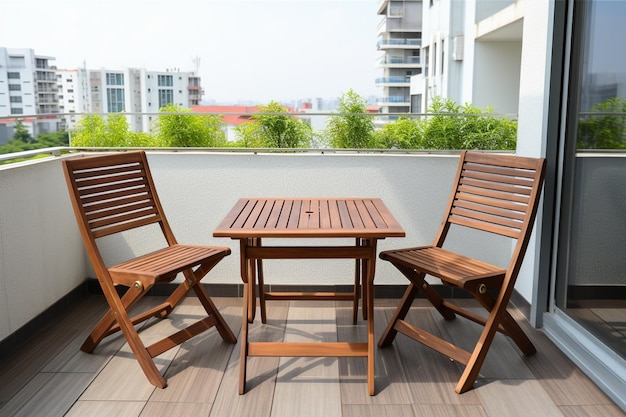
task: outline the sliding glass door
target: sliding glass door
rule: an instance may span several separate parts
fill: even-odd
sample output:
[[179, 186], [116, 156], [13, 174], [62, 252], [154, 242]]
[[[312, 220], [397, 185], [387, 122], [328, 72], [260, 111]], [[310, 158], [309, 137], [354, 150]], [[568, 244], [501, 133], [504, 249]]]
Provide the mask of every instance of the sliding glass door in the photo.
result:
[[560, 220], [558, 228], [553, 308], [563, 313], [621, 359], [626, 360], [626, 55], [624, 47], [626, 36], [626, 2], [606, 0], [573, 1], [571, 10], [571, 63], [566, 71], [569, 79], [567, 104], [561, 157], [562, 162]]

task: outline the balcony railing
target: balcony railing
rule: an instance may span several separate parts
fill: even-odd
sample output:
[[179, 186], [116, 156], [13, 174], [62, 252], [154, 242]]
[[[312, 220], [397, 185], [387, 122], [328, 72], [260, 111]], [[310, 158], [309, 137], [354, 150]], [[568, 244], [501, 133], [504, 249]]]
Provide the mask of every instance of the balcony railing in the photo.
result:
[[382, 39], [377, 42], [377, 48], [385, 47], [404, 46], [410, 46], [414, 47], [417, 46], [421, 46], [422, 40], [413, 38], [403, 38], [399, 39]]
[[386, 103], [401, 104], [405, 104], [410, 105], [410, 97], [408, 96], [385, 96], [387, 97], [382, 97], [378, 98], [378, 103]]
[[403, 84], [410, 83], [410, 76], [393, 76], [389, 77], [384, 77], [378, 78], [375, 80], [376, 84]]
[[393, 57], [383, 56], [379, 61], [379, 65], [419, 65], [421, 60], [419, 56], [401, 57]]

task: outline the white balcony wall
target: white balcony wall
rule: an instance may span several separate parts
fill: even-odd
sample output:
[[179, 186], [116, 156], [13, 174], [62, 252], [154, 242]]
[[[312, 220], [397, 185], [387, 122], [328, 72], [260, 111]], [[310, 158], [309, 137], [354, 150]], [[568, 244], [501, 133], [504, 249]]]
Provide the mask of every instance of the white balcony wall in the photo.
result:
[[[406, 231], [406, 238], [391, 238], [379, 242], [379, 250], [432, 243], [448, 198], [457, 164], [457, 155], [437, 154], [276, 154], [180, 152], [149, 152], [148, 157], [159, 194], [171, 224], [180, 242], [230, 246], [234, 253], [219, 264], [206, 282], [240, 284], [238, 241], [212, 237], [212, 231], [239, 197], [381, 197]], [[19, 165], [0, 167], [0, 312], [0, 340], [10, 335], [94, 274], [87, 261], [71, 207], [62, 173], [61, 157]], [[280, 261], [265, 261], [267, 284], [331, 285], [352, 283], [354, 262], [346, 260]], [[107, 262], [116, 262], [155, 248], [160, 243], [148, 229], [148, 237], [135, 233], [101, 242]], [[451, 248], [502, 266], [510, 251], [510, 245], [498, 243], [488, 250], [485, 239], [466, 234], [451, 233], [455, 241]], [[378, 261], [376, 273], [376, 284], [406, 284], [406, 280], [388, 262]], [[532, 276], [521, 276], [520, 280], [532, 280]]]
[[84, 281], [87, 273], [84, 251], [68, 197], [60, 160], [51, 159], [44, 161], [0, 166], [0, 341], [8, 336], [56, 302]]

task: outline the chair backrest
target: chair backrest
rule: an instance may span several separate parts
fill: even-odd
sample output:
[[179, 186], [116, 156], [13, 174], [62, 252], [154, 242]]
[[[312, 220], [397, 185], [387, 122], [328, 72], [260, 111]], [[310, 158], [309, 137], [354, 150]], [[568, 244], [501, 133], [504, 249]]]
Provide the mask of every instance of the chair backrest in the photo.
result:
[[517, 239], [518, 243], [513, 254], [513, 262], [522, 263], [517, 258], [525, 251], [532, 229], [537, 210], [545, 172], [545, 159], [522, 157], [518, 156], [464, 151], [461, 155], [456, 178], [456, 187], [451, 194], [447, 211], [435, 241], [436, 246], [442, 246], [451, 224], [463, 226]]
[[133, 151], [97, 156], [66, 159], [63, 165], [73, 207], [84, 242], [93, 261], [101, 263], [99, 254], [95, 260], [92, 255], [98, 251], [94, 240], [98, 238], [155, 223], [159, 224], [169, 245], [174, 245], [176, 241], [165, 217], [156, 192], [144, 151]]

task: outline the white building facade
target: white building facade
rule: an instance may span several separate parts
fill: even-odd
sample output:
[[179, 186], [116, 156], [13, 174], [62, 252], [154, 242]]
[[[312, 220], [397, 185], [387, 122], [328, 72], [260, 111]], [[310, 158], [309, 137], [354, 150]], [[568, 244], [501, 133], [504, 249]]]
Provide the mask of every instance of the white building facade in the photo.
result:
[[410, 77], [421, 73], [423, 66], [421, 54], [422, 30], [422, 0], [383, 0], [379, 3], [378, 14], [384, 16], [378, 27], [378, 36], [377, 49], [383, 53], [378, 62], [378, 67], [382, 72], [382, 76], [376, 79], [377, 86], [382, 88], [383, 92], [377, 101], [381, 113], [408, 113], [411, 107], [410, 88]]
[[58, 84], [60, 93], [60, 107], [64, 116], [66, 130], [74, 130], [81, 114], [86, 113], [91, 114], [126, 113], [130, 128], [137, 132], [150, 132], [152, 121], [161, 108], [171, 104], [186, 109], [199, 103], [203, 92], [200, 83], [200, 78], [192, 72], [166, 71], [148, 71], [144, 69], [129, 68], [121, 70], [105, 69], [94, 70], [84, 69], [58, 71]]
[[481, 109], [492, 108], [496, 113], [517, 115], [519, 108], [519, 95], [525, 1], [505, 0], [496, 1], [480, 0], [455, 1], [447, 0], [434, 0], [423, 2], [423, 37], [422, 54], [425, 62], [424, 71], [411, 79], [412, 112], [416, 113], [425, 112], [434, 96], [449, 98], [459, 104], [470, 103]]
[[[24, 125], [33, 136], [56, 131], [60, 120], [54, 115], [59, 113], [56, 79], [56, 68], [52, 63], [56, 58], [34, 54], [34, 49], [0, 48], [0, 117], [15, 117], [15, 120], [7, 119], [0, 129], [0, 143], [4, 142], [7, 138], [11, 138], [16, 119], [20, 119]], [[35, 115], [47, 115], [38, 119]]]

